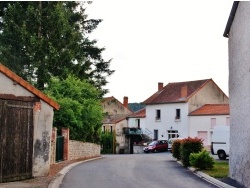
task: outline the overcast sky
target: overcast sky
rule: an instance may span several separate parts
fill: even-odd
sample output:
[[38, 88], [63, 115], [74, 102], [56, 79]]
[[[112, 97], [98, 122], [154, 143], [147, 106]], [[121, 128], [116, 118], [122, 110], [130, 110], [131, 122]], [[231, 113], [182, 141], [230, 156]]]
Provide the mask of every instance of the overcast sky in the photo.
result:
[[95, 1], [87, 7], [88, 18], [103, 19], [96, 30], [91, 34], [90, 38], [98, 40], [98, 46], [107, 48], [102, 56], [106, 60], [113, 59], [111, 63], [111, 69], [116, 71], [108, 80], [109, 84], [105, 87], [110, 91], [106, 96], [113, 96], [123, 103], [123, 96], [128, 96], [129, 103], [136, 102], [142, 102], [158, 90], [158, 82], [163, 82], [164, 86], [171, 82], [177, 82], [188, 81], [212, 78], [219, 87], [228, 95], [228, 39], [222, 36], [232, 7], [233, 1], [224, 0], [216, 1], [186, 1], [182, 0], [174, 1], [159, 0], [155, 1], [144, 0], [128, 1], [106, 0], [104, 1]]

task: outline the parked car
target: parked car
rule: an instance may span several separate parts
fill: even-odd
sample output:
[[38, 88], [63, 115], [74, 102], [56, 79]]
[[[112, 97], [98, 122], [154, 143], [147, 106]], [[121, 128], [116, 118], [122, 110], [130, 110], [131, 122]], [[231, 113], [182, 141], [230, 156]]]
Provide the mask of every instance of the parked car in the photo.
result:
[[167, 151], [168, 149], [168, 141], [166, 140], [157, 140], [159, 141], [154, 141], [149, 144], [148, 146], [143, 148], [143, 150], [145, 153], [154, 152], [163, 151]]
[[177, 137], [179, 138], [170, 138], [168, 141], [168, 151], [172, 151], [172, 145], [175, 140], [180, 140], [185, 138], [181, 138]]

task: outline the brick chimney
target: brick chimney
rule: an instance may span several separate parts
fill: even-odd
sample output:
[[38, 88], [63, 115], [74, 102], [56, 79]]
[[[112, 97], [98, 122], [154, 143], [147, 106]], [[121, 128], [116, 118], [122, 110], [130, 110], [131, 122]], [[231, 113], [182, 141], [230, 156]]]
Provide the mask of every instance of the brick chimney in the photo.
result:
[[163, 88], [163, 83], [162, 82], [158, 82], [158, 91], [162, 90]]
[[187, 96], [187, 85], [183, 86], [181, 88], [181, 98], [186, 98]]
[[128, 107], [128, 97], [126, 96], [125, 97], [124, 95], [123, 104], [127, 109]]

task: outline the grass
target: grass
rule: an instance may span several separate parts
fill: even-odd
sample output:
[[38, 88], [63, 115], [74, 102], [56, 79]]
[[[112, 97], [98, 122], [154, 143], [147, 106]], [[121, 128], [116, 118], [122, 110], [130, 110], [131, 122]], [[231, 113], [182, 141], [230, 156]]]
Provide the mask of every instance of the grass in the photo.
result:
[[214, 168], [210, 169], [202, 170], [202, 172], [207, 174], [212, 177], [217, 178], [224, 178], [228, 177], [229, 173], [229, 166], [228, 162], [219, 162], [215, 161]]

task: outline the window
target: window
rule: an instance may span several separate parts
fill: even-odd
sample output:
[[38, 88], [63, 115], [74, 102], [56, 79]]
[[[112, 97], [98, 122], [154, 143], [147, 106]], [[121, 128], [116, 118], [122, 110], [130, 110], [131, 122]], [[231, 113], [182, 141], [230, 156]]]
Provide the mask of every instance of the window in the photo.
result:
[[112, 132], [112, 126], [110, 126], [110, 132]]
[[103, 131], [105, 134], [105, 126], [103, 126]]
[[181, 114], [181, 110], [180, 109], [176, 109], [176, 113], [175, 118], [176, 120], [180, 120]]
[[156, 112], [156, 120], [160, 120], [161, 118], [161, 110], [157, 109]]
[[216, 126], [216, 118], [211, 118], [211, 128], [215, 128], [213, 127]]
[[229, 126], [230, 126], [230, 117], [226, 117], [226, 125]]
[[140, 129], [140, 119], [136, 119], [138, 129], [139, 127]]

